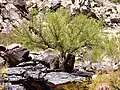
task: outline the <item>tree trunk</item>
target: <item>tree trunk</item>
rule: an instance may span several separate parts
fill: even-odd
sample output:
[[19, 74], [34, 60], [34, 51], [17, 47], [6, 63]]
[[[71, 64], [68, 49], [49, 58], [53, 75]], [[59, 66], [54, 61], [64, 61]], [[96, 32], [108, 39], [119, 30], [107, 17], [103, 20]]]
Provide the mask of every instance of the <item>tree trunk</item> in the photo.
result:
[[59, 61], [59, 69], [64, 72], [69, 72], [70, 74], [73, 70], [75, 61], [75, 55], [68, 53], [66, 54], [61, 54]]

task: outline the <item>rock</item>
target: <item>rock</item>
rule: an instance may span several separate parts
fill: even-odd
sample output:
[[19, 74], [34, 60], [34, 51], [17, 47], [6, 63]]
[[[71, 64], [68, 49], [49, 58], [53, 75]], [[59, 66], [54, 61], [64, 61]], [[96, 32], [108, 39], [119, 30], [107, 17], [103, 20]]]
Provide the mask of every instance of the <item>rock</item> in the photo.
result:
[[34, 60], [37, 59], [38, 60], [42, 60], [43, 58], [41, 53], [37, 52], [30, 52], [29, 56]]
[[76, 7], [73, 3], [70, 7], [70, 13], [73, 15], [77, 14], [76, 13]]
[[17, 65], [17, 67], [21, 67], [28, 66], [34, 66], [36, 64], [32, 61], [27, 61], [29, 62], [23, 62]]
[[5, 62], [5, 61], [1, 56], [0, 58], [0, 66], [3, 66]]
[[[89, 1], [87, 0], [75, 0], [75, 1], [73, 0], [73, 2], [70, 9], [71, 14], [73, 14], [73, 15], [78, 13], [79, 12], [83, 12], [83, 14], [87, 14], [92, 17], [96, 19], [100, 19], [105, 20], [107, 26], [108, 25], [110, 27], [117, 27], [115, 26], [119, 25], [120, 21], [119, 18], [120, 16], [118, 12], [119, 11], [118, 9], [119, 5], [115, 5], [108, 1], [107, 2], [94, 0]], [[79, 8], [80, 8], [80, 11], [76, 10]]]
[[117, 14], [111, 14], [110, 17], [111, 23], [120, 23], [120, 16]]
[[2, 0], [2, 4], [7, 4], [7, 0]]
[[[0, 2], [1, 2], [0, 6], [1, 8], [1, 12], [2, 12], [0, 16], [0, 26], [1, 30], [5, 32], [9, 26], [10, 25], [11, 30], [12, 28], [11, 26], [15, 27], [18, 26], [23, 23], [23, 18], [27, 18], [25, 19], [30, 20], [32, 17], [28, 9], [33, 8], [39, 8], [37, 9], [41, 10], [47, 7], [55, 11], [59, 8], [62, 7], [69, 8], [70, 6], [70, 11], [72, 15], [82, 12], [84, 13], [82, 14], [87, 14], [92, 17], [96, 19], [100, 19], [105, 20], [107, 26], [108, 25], [110, 27], [115, 27], [119, 25], [120, 21], [119, 9], [120, 5], [114, 4], [110, 2], [107, 0], [107, 1], [89, 0], [66, 0], [47, 0], [49, 1], [43, 0], [13, 0], [15, 1], [9, 0], [1, 0]], [[5, 22], [4, 23], [5, 19], [7, 19], [9, 20], [9, 24]], [[106, 14], [109, 13], [108, 15]]]
[[23, 80], [26, 79], [21, 76], [11, 75], [10, 76], [6, 76], [8, 77], [4, 79], [5, 81], [16, 82], [21, 81], [19, 80]]
[[47, 78], [48, 82], [55, 84], [53, 85], [57, 85], [64, 84], [70, 82], [75, 82], [73, 81], [77, 82], [76, 81], [84, 80], [85, 78], [80, 76], [76, 76], [65, 72], [50, 72], [52, 73], [48, 73], [45, 77], [46, 80]]
[[60, 0], [49, 0], [50, 6], [49, 8], [54, 10], [55, 11], [59, 8], [61, 7], [61, 3]]
[[14, 0], [13, 4], [16, 6], [24, 7], [26, 3], [25, 2], [24, 0]]
[[[16, 89], [20, 88], [20, 90], [40, 90], [38, 89], [44, 90], [48, 90], [50, 89], [47, 84], [57, 85], [69, 83], [67, 82], [74, 82], [82, 80], [85, 80], [87, 78], [91, 78], [92, 74], [90, 73], [82, 72], [76, 71], [78, 72], [73, 72], [73, 74], [70, 70], [71, 73], [63, 72], [61, 72], [55, 68], [50, 69], [41, 63], [40, 60], [34, 60], [33, 58], [33, 60], [26, 62], [18, 62], [20, 63], [8, 68], [8, 71], [4, 73], [5, 75], [4, 79], [3, 80], [5, 86], [5, 90], [10, 90], [8, 89], [15, 90], [13, 89], [18, 90]], [[55, 64], [57, 59], [53, 58], [57, 56], [54, 56], [53, 51], [49, 50], [47, 50], [42, 54], [44, 55], [42, 59], [46, 59], [47, 62], [51, 63], [51, 60], [53, 65], [54, 66], [49, 66], [52, 67], [57, 66], [53, 64]], [[71, 67], [73, 70], [73, 63], [75, 58], [74, 55], [68, 54], [66, 54], [66, 58], [67, 58], [64, 64], [66, 65], [65, 68], [66, 69], [68, 70], [69, 68], [71, 71]], [[16, 54], [22, 51], [27, 50], [16, 45], [13, 45], [13, 47], [11, 46], [8, 50], [8, 46], [7, 49], [4, 53], [5, 53], [10, 50], [13, 50], [14, 52], [14, 54]], [[20, 60], [22, 58], [21, 55], [22, 54], [17, 55], [20, 56]], [[40, 53], [36, 54], [34, 55], [39, 55]], [[54, 61], [55, 63], [53, 63]], [[60, 62], [56, 62], [58, 63]], [[23, 57], [23, 54], [22, 55]]]
[[9, 48], [5, 50], [4, 49], [3, 54], [0, 54], [5, 60], [8, 64], [10, 66], [15, 66], [20, 63], [23, 62], [31, 60], [31, 58], [29, 56], [29, 51], [25, 48], [21, 48], [23, 47], [16, 46], [16, 44], [12, 44], [12, 45], [6, 47]]
[[2, 15], [4, 19], [9, 19], [9, 11], [7, 11], [4, 7], [2, 10], [1, 8]]
[[39, 69], [38, 66], [26, 66], [24, 67], [18, 67], [8, 68], [8, 72], [6, 74], [4, 78], [4, 82], [19, 83], [19, 84], [25, 81], [30, 77], [34, 79], [38, 79], [38, 80], [44, 77], [45, 73], [42, 73], [42, 70], [44, 67], [39, 66]]
[[82, 13], [86, 15], [87, 14], [90, 12], [89, 8], [86, 6], [81, 6], [80, 10], [81, 10]]
[[12, 9], [11, 9], [9, 13], [10, 13], [10, 19], [13, 20], [17, 20], [17, 22], [20, 18], [19, 14], [17, 13]]
[[3, 21], [3, 17], [1, 15], [0, 17], [0, 23], [4, 22]]
[[92, 68], [95, 68], [95, 72], [102, 73], [106, 73], [107, 74], [113, 72], [113, 71], [118, 69], [118, 64], [113, 63], [115, 62], [109, 61], [103, 61], [96, 63], [92, 63]]
[[75, 56], [71, 54], [65, 54], [65, 57], [63, 57], [63, 56], [58, 54], [58, 55], [53, 54], [51, 51], [52, 50], [47, 50], [49, 51], [44, 51], [46, 52], [42, 55], [42, 59], [40, 60], [39, 61], [39, 62], [52, 70], [56, 69], [60, 69], [58, 70], [65, 72], [70, 72], [68, 73], [72, 72], [73, 68], [74, 68]]
[[17, 84], [19, 85], [15, 84], [17, 85], [13, 85], [10, 83], [5, 83], [4, 88], [4, 90], [26, 90], [24, 87], [24, 86]]
[[61, 2], [61, 4], [65, 9], [65, 7], [69, 7], [71, 4], [72, 6], [72, 4], [71, 0], [67, 0], [63, 2]]
[[[12, 31], [12, 27], [15, 27], [20, 25], [21, 23], [22, 25], [23, 19], [23, 18], [30, 19], [31, 19], [31, 17], [30, 13], [27, 8], [27, 5], [21, 0], [20, 1], [18, 0], [12, 1], [14, 0], [1, 0], [0, 3], [0, 7], [1, 11], [0, 16], [0, 21], [1, 29], [2, 33], [4, 33], [8, 32], [8, 28], [10, 27]], [[7, 23], [6, 21], [7, 18]]]
[[12, 68], [8, 68], [7, 76], [8, 75], [20, 75], [24, 73], [26, 71], [25, 68], [21, 67], [14, 67]]
[[12, 49], [16, 47], [23, 47], [19, 44], [15, 43], [11, 44], [6, 46], [7, 49]]
[[98, 3], [94, 1], [93, 0], [90, 4], [92, 8], [93, 6], [93, 8], [98, 6]]
[[7, 50], [5, 49], [7, 48], [3, 45], [0, 45], [0, 52], [3, 51]]

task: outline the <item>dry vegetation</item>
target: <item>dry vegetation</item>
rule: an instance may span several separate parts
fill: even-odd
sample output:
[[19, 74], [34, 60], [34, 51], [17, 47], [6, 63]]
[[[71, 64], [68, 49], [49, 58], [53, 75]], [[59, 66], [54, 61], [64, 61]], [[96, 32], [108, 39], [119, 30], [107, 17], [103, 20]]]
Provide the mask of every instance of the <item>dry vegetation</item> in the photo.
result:
[[[97, 75], [97, 77], [93, 79], [91, 83], [90, 84], [87, 82], [83, 81], [81, 82], [71, 83], [64, 85], [59, 86], [56, 90], [119, 90], [120, 88], [120, 71], [114, 71], [116, 72], [112, 72], [109, 74], [105, 74]], [[104, 88], [104, 89], [102, 89], [100, 88]], [[105, 89], [105, 88], [109, 88], [107, 89]]]

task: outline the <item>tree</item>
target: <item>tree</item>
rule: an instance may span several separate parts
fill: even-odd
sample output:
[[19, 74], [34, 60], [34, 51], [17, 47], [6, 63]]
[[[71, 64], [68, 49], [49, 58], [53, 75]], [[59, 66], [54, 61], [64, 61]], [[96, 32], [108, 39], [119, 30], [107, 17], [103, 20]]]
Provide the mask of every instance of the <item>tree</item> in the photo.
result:
[[[63, 68], [60, 70], [64, 71], [71, 72], [73, 68], [75, 60], [75, 58], [74, 53], [84, 47], [90, 48], [91, 49], [98, 48], [102, 48], [103, 38], [102, 29], [102, 25], [101, 21], [95, 20], [97, 19], [89, 18], [82, 14], [77, 15], [74, 17], [69, 16], [68, 11], [63, 9], [59, 9], [55, 12], [52, 12], [48, 13], [42, 17], [42, 15], [40, 15], [40, 17], [35, 16], [31, 22], [27, 22], [23, 25], [20, 27], [16, 29], [16, 33], [15, 34], [17, 37], [19, 42], [22, 42], [25, 46], [33, 45], [38, 47], [44, 49], [50, 48], [58, 50], [60, 53], [60, 55], [59, 68]], [[22, 35], [22, 39], [21, 37]], [[71, 70], [70, 68], [71, 66]]]

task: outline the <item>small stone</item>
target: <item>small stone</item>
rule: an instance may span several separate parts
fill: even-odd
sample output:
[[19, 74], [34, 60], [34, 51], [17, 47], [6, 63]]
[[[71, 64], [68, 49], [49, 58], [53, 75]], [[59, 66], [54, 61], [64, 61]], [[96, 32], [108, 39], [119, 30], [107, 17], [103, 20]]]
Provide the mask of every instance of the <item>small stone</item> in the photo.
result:
[[8, 3], [7, 0], [2, 0], [3, 5], [4, 4], [7, 4]]
[[5, 62], [5, 61], [1, 56], [0, 58], [0, 66], [3, 66]]

